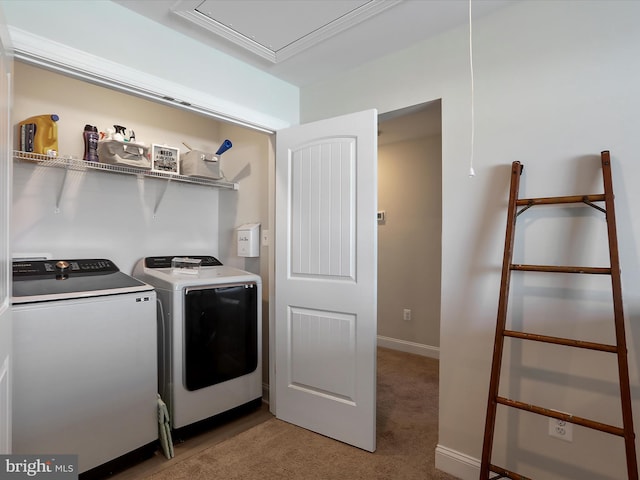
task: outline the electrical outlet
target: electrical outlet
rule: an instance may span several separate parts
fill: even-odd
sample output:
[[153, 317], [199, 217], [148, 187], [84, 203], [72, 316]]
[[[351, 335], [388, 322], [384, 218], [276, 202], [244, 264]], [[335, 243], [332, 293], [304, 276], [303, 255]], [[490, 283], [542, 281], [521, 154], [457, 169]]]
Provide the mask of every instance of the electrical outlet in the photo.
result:
[[409, 309], [404, 309], [403, 312], [403, 320], [406, 321], [411, 321], [411, 310]]
[[553, 418], [549, 418], [549, 435], [556, 438], [569, 442], [572, 442], [573, 436], [573, 424], [570, 423], [563, 420]]

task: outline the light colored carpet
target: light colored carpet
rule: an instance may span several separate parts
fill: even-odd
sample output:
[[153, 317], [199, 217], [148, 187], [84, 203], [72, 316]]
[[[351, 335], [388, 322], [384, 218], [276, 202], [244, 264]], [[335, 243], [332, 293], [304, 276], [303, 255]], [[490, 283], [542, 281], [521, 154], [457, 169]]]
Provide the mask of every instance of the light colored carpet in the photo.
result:
[[377, 427], [377, 449], [375, 453], [369, 453], [273, 418], [234, 437], [209, 448], [148, 477], [149, 480], [207, 479], [277, 480], [330, 480], [334, 479], [359, 480], [393, 479], [412, 480], [451, 480], [455, 478], [434, 469], [434, 453], [437, 441], [438, 397], [438, 361], [423, 357], [380, 348], [378, 352]]

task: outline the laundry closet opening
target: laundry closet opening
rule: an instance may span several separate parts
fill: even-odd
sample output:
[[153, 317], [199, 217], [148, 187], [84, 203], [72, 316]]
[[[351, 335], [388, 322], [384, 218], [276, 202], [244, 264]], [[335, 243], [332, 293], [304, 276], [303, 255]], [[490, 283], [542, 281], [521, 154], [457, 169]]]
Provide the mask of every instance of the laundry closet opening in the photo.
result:
[[[89, 81], [54, 65], [50, 68], [18, 60], [14, 64], [14, 99], [11, 122], [13, 126], [34, 115], [57, 114], [58, 157], [83, 158], [85, 124], [90, 124], [103, 133], [117, 125], [135, 133], [135, 138], [152, 150], [152, 144], [169, 147], [181, 155], [192, 150], [214, 153], [225, 139], [232, 141], [232, 147], [219, 157], [218, 166], [222, 182], [237, 184], [237, 190], [208, 184], [184, 181], [156, 177], [91, 169], [54, 168], [29, 161], [15, 161], [13, 167], [13, 194], [11, 232], [13, 253], [18, 254], [37, 252], [57, 258], [109, 258], [123, 272], [130, 274], [141, 259], [154, 256], [215, 256], [223, 265], [260, 275], [262, 282], [263, 325], [268, 325], [268, 247], [263, 246], [258, 257], [239, 257], [237, 249], [237, 226], [259, 223], [263, 229], [269, 229], [268, 162], [273, 150], [270, 134], [237, 123], [227, 122], [204, 114], [196, 109], [161, 101], [151, 96], [135, 95], [135, 90], [105, 79], [103, 83]], [[261, 345], [263, 390], [268, 390], [268, 331], [265, 326], [265, 345]], [[106, 165], [103, 158], [94, 165]]]
[[441, 100], [436, 100], [380, 115], [378, 131], [378, 345], [434, 358], [439, 358], [440, 334], [442, 195]]

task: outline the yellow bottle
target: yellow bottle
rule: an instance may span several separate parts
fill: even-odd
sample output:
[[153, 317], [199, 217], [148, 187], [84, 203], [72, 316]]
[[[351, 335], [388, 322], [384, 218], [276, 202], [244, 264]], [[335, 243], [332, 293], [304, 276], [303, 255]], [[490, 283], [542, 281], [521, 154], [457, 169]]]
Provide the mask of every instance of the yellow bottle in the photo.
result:
[[58, 153], [58, 140], [57, 123], [59, 116], [55, 114], [44, 114], [31, 117], [19, 123], [18, 129], [19, 143], [19, 147], [21, 151], [30, 152], [51, 156], [56, 156]]

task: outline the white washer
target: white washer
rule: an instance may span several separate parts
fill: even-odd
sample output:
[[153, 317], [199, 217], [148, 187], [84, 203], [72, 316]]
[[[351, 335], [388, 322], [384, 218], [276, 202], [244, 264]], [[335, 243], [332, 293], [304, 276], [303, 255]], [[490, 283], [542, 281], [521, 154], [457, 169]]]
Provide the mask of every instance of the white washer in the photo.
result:
[[262, 397], [261, 306], [262, 288], [261, 279], [258, 275], [223, 265], [213, 256], [188, 256], [201, 262], [198, 273], [182, 273], [172, 268], [172, 259], [179, 256], [141, 258], [134, 269], [133, 276], [155, 287], [160, 302], [161, 328], [159, 332], [159, 374], [160, 394], [168, 406], [172, 429], [179, 429], [249, 403], [260, 403]]
[[121, 461], [126, 454], [136, 460], [143, 449], [148, 455], [156, 449], [158, 433], [157, 396], [157, 354], [156, 297], [152, 287], [121, 272], [111, 261], [103, 259], [14, 261], [12, 306], [13, 328], [13, 453], [32, 454], [78, 454], [78, 474], [92, 470], [94, 474], [114, 460]]

